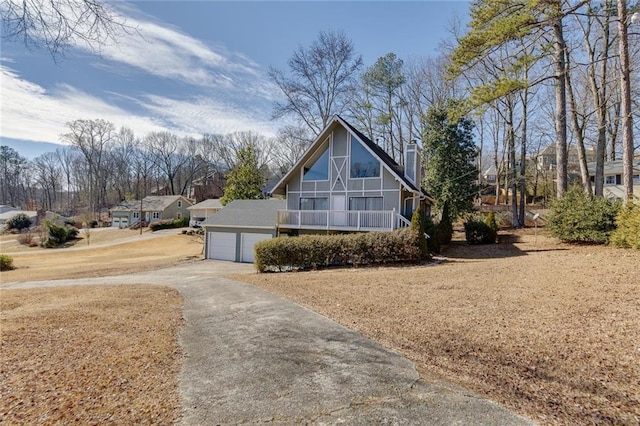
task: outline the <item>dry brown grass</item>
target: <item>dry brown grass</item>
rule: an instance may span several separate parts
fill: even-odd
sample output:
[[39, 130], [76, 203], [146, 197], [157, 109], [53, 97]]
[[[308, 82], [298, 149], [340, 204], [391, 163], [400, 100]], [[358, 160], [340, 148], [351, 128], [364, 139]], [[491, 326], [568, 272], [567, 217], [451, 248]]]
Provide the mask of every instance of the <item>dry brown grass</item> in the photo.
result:
[[599, 246], [570, 246], [527, 231], [518, 233], [515, 238], [502, 237], [506, 242], [490, 246], [470, 246], [456, 241], [448, 248], [443, 264], [419, 267], [331, 270], [316, 272], [243, 275], [235, 278], [253, 283], [305, 305], [406, 355], [416, 363], [423, 377], [444, 378], [474, 390], [544, 424], [640, 424], [640, 280], [638, 276], [640, 253]]
[[103, 244], [134, 239], [134, 241], [124, 244], [101, 246], [95, 243], [93, 234], [91, 237], [92, 245], [85, 249], [79, 250], [72, 248], [48, 249], [36, 248], [37, 252], [25, 254], [10, 254], [13, 258], [16, 269], [2, 273], [2, 282], [59, 279], [117, 275], [156, 269], [171, 266], [197, 257], [201, 259], [202, 241], [190, 236], [178, 234], [149, 239], [135, 240], [139, 235], [130, 235], [135, 231], [113, 230], [116, 232], [95, 232]]
[[0, 351], [0, 418], [4, 424], [171, 424], [179, 417], [180, 403], [177, 386], [180, 353], [177, 339], [182, 320], [182, 298], [176, 290], [161, 286], [136, 285], [132, 286], [90, 286], [0, 291], [0, 328], [2, 332]]

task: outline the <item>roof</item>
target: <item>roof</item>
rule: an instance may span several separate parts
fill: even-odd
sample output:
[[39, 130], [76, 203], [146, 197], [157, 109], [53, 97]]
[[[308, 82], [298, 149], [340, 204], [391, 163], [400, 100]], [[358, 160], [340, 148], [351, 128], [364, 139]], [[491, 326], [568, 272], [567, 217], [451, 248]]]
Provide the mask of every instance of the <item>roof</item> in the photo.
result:
[[188, 210], [201, 209], [220, 209], [224, 206], [220, 203], [220, 199], [208, 199], [193, 205], [187, 208]]
[[234, 200], [217, 213], [204, 221], [201, 226], [222, 227], [237, 227], [241, 228], [245, 227], [254, 228], [275, 229], [277, 220], [277, 211], [286, 209], [286, 200], [280, 199], [270, 199], [266, 200]]
[[[604, 162], [604, 175], [614, 175], [623, 174], [623, 160], [616, 160], [612, 161], [608, 161]], [[590, 175], [595, 175], [596, 162], [586, 164]], [[633, 159], [633, 172], [640, 172], [640, 159]]]
[[[163, 211], [173, 203], [180, 199], [190, 204], [192, 203], [185, 197], [181, 195], [172, 195], [168, 196], [147, 196], [142, 201], [142, 211]], [[140, 211], [140, 200], [135, 200], [133, 201], [124, 201], [111, 209], [111, 211]]]
[[323, 142], [326, 138], [326, 134], [331, 127], [337, 122], [350, 131], [377, 157], [383, 162], [394, 176], [409, 190], [414, 192], [418, 192], [424, 196], [428, 196], [425, 192], [414, 185], [404, 174], [403, 168], [394, 160], [381, 148], [362, 133], [341, 117], [336, 114], [323, 130], [315, 141], [309, 147], [290, 171], [282, 177], [282, 178], [272, 189], [272, 194], [283, 194], [282, 187], [283, 183], [287, 181], [290, 176], [315, 150], [318, 144]]
[[495, 165], [491, 165], [483, 174], [483, 176], [493, 175], [497, 175], [497, 171]]

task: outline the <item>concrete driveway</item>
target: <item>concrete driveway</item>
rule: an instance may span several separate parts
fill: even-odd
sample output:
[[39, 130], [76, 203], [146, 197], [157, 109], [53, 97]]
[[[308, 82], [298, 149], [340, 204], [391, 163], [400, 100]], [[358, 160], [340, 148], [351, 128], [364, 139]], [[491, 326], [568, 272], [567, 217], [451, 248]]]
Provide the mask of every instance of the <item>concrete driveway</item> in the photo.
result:
[[510, 425], [529, 425], [534, 423], [468, 391], [445, 383], [428, 383], [420, 379], [413, 363], [403, 357], [312, 311], [253, 286], [223, 278], [228, 273], [253, 272], [252, 265], [212, 261], [202, 261], [186, 265], [125, 276], [24, 283], [4, 283], [1, 288], [95, 284], [149, 283], [170, 285], [183, 293], [185, 325], [180, 337], [185, 356], [179, 382], [184, 409], [181, 422], [185, 425], [205, 425], [273, 422], [287, 424], [321, 424]]

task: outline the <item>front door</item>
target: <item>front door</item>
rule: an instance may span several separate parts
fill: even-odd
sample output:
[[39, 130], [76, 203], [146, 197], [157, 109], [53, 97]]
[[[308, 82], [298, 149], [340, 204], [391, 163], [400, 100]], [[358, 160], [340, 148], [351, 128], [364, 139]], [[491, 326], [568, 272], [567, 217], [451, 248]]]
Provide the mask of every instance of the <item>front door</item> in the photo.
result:
[[331, 211], [332, 221], [331, 225], [338, 226], [346, 226], [347, 224], [346, 199], [346, 195], [335, 195], [331, 197]]

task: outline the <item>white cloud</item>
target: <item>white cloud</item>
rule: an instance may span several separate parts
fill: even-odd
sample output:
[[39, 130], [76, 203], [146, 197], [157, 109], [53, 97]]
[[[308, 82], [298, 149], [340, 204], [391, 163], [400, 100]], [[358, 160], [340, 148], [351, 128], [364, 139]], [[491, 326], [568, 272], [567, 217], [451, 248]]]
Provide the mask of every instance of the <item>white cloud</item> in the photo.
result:
[[67, 131], [65, 123], [82, 118], [101, 118], [114, 123], [118, 126], [127, 126], [138, 132], [143, 133], [155, 130], [164, 130], [165, 126], [149, 118], [133, 115], [129, 112], [67, 85], [61, 85], [50, 91], [46, 91], [43, 87], [20, 78], [14, 71], [0, 64], [0, 97], [2, 105], [0, 112], [0, 134], [4, 137], [26, 140], [53, 142], [59, 142], [59, 136]]
[[198, 136], [204, 133], [227, 133], [243, 130], [250, 130], [269, 135], [275, 134], [275, 126], [260, 114], [222, 104], [216, 104], [213, 100], [203, 97], [176, 99], [150, 94], [137, 98], [110, 93], [112, 97], [118, 96], [139, 105], [144, 111], [134, 113], [66, 84], [56, 86], [53, 90], [48, 90], [38, 85], [23, 79], [12, 69], [4, 65], [0, 65], [0, 100], [2, 107], [0, 111], [0, 136], [9, 138], [49, 142], [59, 142], [59, 136], [67, 131], [65, 123], [78, 119], [89, 119], [100, 118], [112, 122], [118, 127], [123, 126], [131, 128], [138, 136], [144, 136], [147, 132], [166, 130], [177, 134]]

